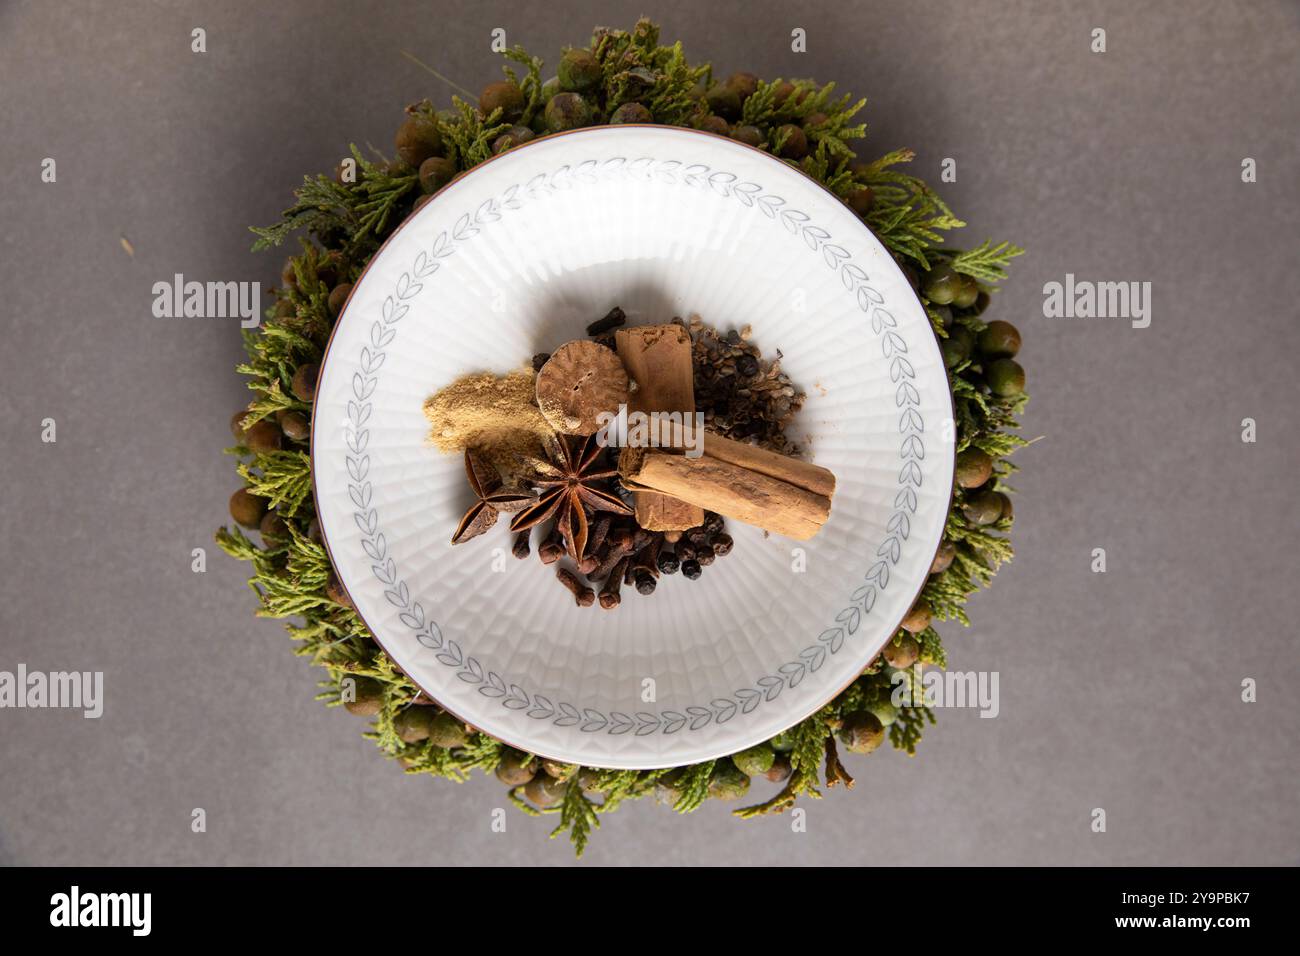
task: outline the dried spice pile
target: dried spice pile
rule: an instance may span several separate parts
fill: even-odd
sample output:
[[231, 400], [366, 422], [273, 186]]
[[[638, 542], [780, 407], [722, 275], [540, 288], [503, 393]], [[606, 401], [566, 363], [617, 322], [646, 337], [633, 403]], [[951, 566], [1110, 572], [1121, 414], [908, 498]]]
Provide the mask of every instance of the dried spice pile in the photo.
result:
[[692, 338], [697, 409], [704, 413], [706, 424], [729, 438], [750, 442], [779, 453], [798, 456], [801, 449], [786, 436], [785, 429], [803, 405], [807, 395], [793, 384], [780, 367], [781, 352], [771, 363], [764, 361], [759, 350], [751, 341], [751, 330], [749, 326], [720, 335], [697, 316], [692, 316], [688, 326]]
[[423, 411], [430, 424], [429, 440], [442, 452], [456, 452], [471, 448], [488, 449], [487, 460], [507, 481], [514, 481], [521, 460], [541, 454], [543, 438], [550, 433], [550, 427], [537, 408], [534, 399], [534, 375], [525, 369], [502, 376], [480, 373], [462, 376], [426, 401]]
[[[643, 19], [630, 30], [598, 29], [586, 46], [563, 52], [555, 79], [543, 80], [542, 61], [518, 47], [508, 51], [505, 78], [485, 87], [477, 104], [453, 98], [451, 109], [439, 110], [428, 100], [410, 106], [395, 138], [396, 157], [374, 162], [352, 147], [353, 179], [343, 170], [306, 178], [279, 222], [255, 230], [258, 250], [301, 236], [263, 327], [244, 334], [251, 403], [236, 414], [234, 454], [241, 486], [231, 499], [232, 526], [219, 530], [216, 541], [231, 555], [250, 562], [259, 616], [283, 618], [299, 652], [327, 670], [321, 698], [370, 720], [369, 737], [409, 772], [463, 781], [475, 769], [496, 774], [522, 812], [553, 813], [580, 853], [601, 818], [628, 800], [656, 795], [680, 812], [692, 812], [710, 798], [737, 799], [756, 782], [780, 787], [771, 797], [734, 812], [743, 817], [784, 810], [826, 786], [849, 785], [838, 747], [866, 754], [887, 740], [911, 754], [933, 714], [927, 706], [892, 707], [892, 670], [913, 661], [944, 667], [947, 653], [933, 621], [968, 621], [964, 605], [1010, 556], [1009, 455], [1026, 442], [1014, 433], [1025, 402], [1018, 334], [984, 318], [993, 293], [1019, 249], [1003, 242], [956, 250], [944, 244], [944, 234], [965, 225], [927, 183], [903, 171], [914, 154], [905, 148], [860, 158], [865, 126], [855, 120], [863, 104], [809, 79], [763, 81], [749, 72], [715, 79], [709, 64], [688, 61], [680, 44], [661, 44], [657, 26]], [[424, 200], [460, 173], [545, 131], [629, 121], [674, 125], [726, 134], [793, 163], [851, 207], [915, 282], [943, 349], [954, 401], [959, 469], [944, 538], [918, 608], [877, 660], [831, 702], [792, 728], [747, 752], [684, 767], [629, 772], [563, 765], [523, 753], [461, 724], [428, 700], [379, 648], [337, 585], [315, 521], [306, 441], [317, 366], [351, 284], [388, 235]], [[718, 419], [732, 414], [704, 390], [699, 401]], [[260, 545], [240, 528], [260, 529]]]
[[[533, 536], [538, 536], [536, 555], [544, 565], [556, 565], [555, 577], [580, 607], [618, 608], [626, 585], [645, 597], [656, 592], [660, 577], [681, 573], [686, 580], [698, 580], [706, 567], [732, 551], [734, 542], [721, 516], [706, 511], [699, 525], [669, 532], [644, 528], [635, 519], [632, 495], [618, 482], [617, 449], [602, 447], [595, 438], [548, 431], [547, 419], [565, 419], [562, 409], [543, 416], [533, 392], [534, 376], [518, 371], [502, 377], [481, 373], [463, 376], [434, 395], [424, 405], [433, 427], [430, 438], [443, 451], [463, 449], [465, 470], [474, 499], [450, 537], [453, 546], [472, 540], [492, 528], [500, 515], [510, 515], [513, 556], [524, 560], [534, 553]], [[764, 363], [758, 349], [748, 342], [749, 332], [720, 334], [695, 316], [689, 324], [691, 369], [696, 387], [707, 386], [709, 418], [718, 407], [727, 410], [718, 427], [775, 449], [791, 449], [783, 430], [802, 403], [803, 393], [797, 392], [775, 363]], [[595, 352], [613, 356], [614, 330], [627, 324], [624, 311], [617, 307], [587, 327]], [[531, 361], [536, 372], [555, 367], [550, 353], [538, 353]], [[601, 396], [596, 407], [605, 407], [616, 398]], [[580, 366], [589, 364], [592, 356], [585, 354]]]

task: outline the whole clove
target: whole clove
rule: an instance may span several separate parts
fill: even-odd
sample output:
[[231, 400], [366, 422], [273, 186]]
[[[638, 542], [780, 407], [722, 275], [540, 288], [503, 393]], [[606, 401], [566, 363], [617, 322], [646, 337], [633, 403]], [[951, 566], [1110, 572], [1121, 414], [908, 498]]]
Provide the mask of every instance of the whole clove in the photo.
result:
[[[621, 565], [624, 559], [630, 559], [630, 547], [620, 545], [616, 542], [609, 542], [604, 555], [597, 567], [587, 575], [588, 579], [594, 581], [605, 580], [612, 576]], [[623, 572], [619, 572], [620, 579]]]
[[623, 310], [616, 306], [603, 318], [588, 325], [586, 331], [588, 336], [595, 337], [609, 332], [616, 328], [625, 324], [626, 316]]
[[538, 549], [538, 555], [543, 564], [552, 564], [567, 552], [561, 535], [553, 529]]
[[588, 539], [587, 548], [589, 552], [596, 552], [601, 548], [605, 541], [612, 525], [613, 515], [606, 513], [602, 513], [592, 526]]
[[625, 571], [625, 565], [631, 560], [627, 557], [622, 557], [608, 576], [599, 593], [599, 603], [602, 608], [608, 610], [617, 607], [621, 602], [620, 590], [623, 582], [623, 575]]
[[626, 552], [632, 552], [637, 531], [630, 525], [624, 524], [612, 529], [607, 536], [612, 547], [616, 547]]
[[574, 595], [576, 606], [583, 607], [591, 606], [595, 602], [596, 595], [594, 590], [587, 586], [571, 571], [564, 567], [559, 567], [556, 573], [557, 579]]
[[530, 539], [531, 535], [531, 529], [527, 529], [516, 534], [512, 547], [512, 553], [515, 558], [520, 559], [525, 559], [530, 555], [531, 551]]
[[663, 540], [662, 535], [655, 535], [646, 546], [637, 553], [633, 563], [637, 572], [645, 572], [656, 578], [659, 576], [658, 557]]

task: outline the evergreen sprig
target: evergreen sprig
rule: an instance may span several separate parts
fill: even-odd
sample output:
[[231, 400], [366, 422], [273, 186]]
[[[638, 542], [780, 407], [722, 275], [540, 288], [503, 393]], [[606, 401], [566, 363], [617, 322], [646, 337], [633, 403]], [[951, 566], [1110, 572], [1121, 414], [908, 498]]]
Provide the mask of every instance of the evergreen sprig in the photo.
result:
[[868, 223], [883, 243], [899, 256], [912, 260], [923, 269], [931, 265], [930, 250], [945, 240], [941, 233], [966, 226], [923, 180], [893, 169], [898, 165], [912, 161], [916, 157], [911, 149], [897, 149], [868, 164], [862, 175], [862, 180], [874, 190], [875, 205], [867, 217]]
[[[288, 538], [265, 539], [260, 546], [238, 527], [220, 529], [215, 540], [228, 555], [250, 563], [259, 615], [283, 619], [299, 653], [326, 670], [319, 698], [330, 706], [342, 706], [341, 683], [348, 676], [378, 681], [384, 690], [368, 738], [412, 773], [463, 782], [474, 771], [493, 773], [509, 750], [500, 741], [471, 729], [465, 746], [446, 748], [427, 741], [405, 742], [394, 723], [422, 692], [382, 651], [337, 586], [314, 517], [309, 456], [303, 446], [259, 453], [239, 444], [227, 451], [241, 459], [237, 470], [250, 491], [265, 498], [289, 528]], [[238, 367], [253, 393], [242, 424], [310, 408], [291, 388], [298, 368], [320, 360], [334, 320], [327, 300], [333, 285], [353, 281], [388, 234], [414, 209], [422, 192], [417, 171], [396, 160], [366, 158], [355, 145], [349, 150], [356, 176], [307, 176], [277, 223], [255, 229], [254, 249], [272, 248], [300, 235], [302, 248], [287, 263], [284, 283], [260, 330], [244, 333], [247, 360]], [[834, 85], [802, 80], [760, 82], [743, 103], [740, 123], [758, 128], [767, 150], [778, 153], [793, 123], [804, 127], [812, 149], [797, 166], [845, 200], [866, 185], [874, 197], [864, 220], [912, 277], [940, 262], [977, 281], [987, 297], [1006, 276], [1007, 265], [1024, 250], [1007, 242], [987, 241], [966, 251], [941, 249], [946, 234], [965, 225], [924, 181], [901, 170], [915, 155], [899, 148], [863, 163], [857, 157], [866, 126], [856, 120], [865, 102], [837, 93]], [[663, 45], [657, 25], [641, 19], [631, 31], [598, 29], [588, 47], [602, 67], [595, 115], [602, 122], [622, 103], [639, 102], [662, 124], [699, 127], [710, 117], [704, 93], [714, 78], [710, 65], [689, 63], [680, 44]], [[603, 816], [626, 802], [661, 791], [679, 812], [692, 812], [713, 795], [723, 796], [734, 764], [727, 758], [683, 767], [644, 771], [545, 766], [568, 781], [559, 807], [535, 808], [519, 786], [508, 790], [508, 799], [525, 813], [559, 815], [555, 834], [566, 833], [580, 855]], [[771, 798], [733, 812], [744, 818], [786, 811], [801, 798], [820, 797], [820, 787], [851, 784], [834, 739], [848, 716], [889, 701], [897, 673], [877, 657], [833, 702], [771, 741], [778, 757], [789, 763], [789, 777]], [[969, 624], [965, 603], [1012, 555], [1007, 518], [985, 526], [972, 525], [962, 511], [967, 492], [955, 490], [944, 534], [957, 550], [951, 566], [929, 578], [922, 593], [936, 620]], [[1005, 458], [1027, 442], [1015, 433], [1026, 398], [996, 399], [986, 390], [977, 361], [966, 359], [949, 368], [958, 451], [976, 446], [996, 459], [993, 487], [1004, 492], [1015, 467]], [[506, 127], [498, 112], [484, 118], [468, 100], [453, 97], [450, 110], [438, 110], [427, 100], [407, 108], [434, 122], [457, 171], [468, 170], [493, 154], [495, 140]], [[524, 96], [523, 125], [537, 124], [545, 103], [542, 61], [519, 46], [505, 52], [504, 74], [518, 84]], [[915, 706], [901, 707], [887, 731], [893, 747], [913, 754], [925, 726], [936, 719], [913, 686]], [[945, 310], [922, 298], [941, 339], [957, 324], [977, 333], [985, 326], [977, 311]], [[945, 667], [948, 655], [934, 626], [917, 635], [921, 663]]]
[[572, 777], [567, 784], [560, 812], [560, 822], [552, 832], [551, 837], [567, 832], [578, 856], [582, 855], [587, 845], [591, 831], [600, 826], [596, 805], [586, 797], [576, 778]]
[[1024, 249], [1005, 241], [996, 244], [987, 240], [979, 246], [970, 250], [952, 253], [950, 264], [955, 271], [966, 274], [983, 281], [993, 283], [1004, 281], [1007, 277], [1006, 267], [1013, 258], [1024, 254]]
[[237, 469], [250, 491], [255, 495], [267, 499], [267, 507], [274, 509], [283, 517], [293, 517], [311, 493], [311, 458], [302, 450], [278, 450], [258, 454], [252, 462], [241, 462]]
[[707, 799], [709, 783], [716, 765], [716, 760], [712, 760], [686, 767], [677, 782], [678, 796], [672, 808], [681, 814], [694, 811]]

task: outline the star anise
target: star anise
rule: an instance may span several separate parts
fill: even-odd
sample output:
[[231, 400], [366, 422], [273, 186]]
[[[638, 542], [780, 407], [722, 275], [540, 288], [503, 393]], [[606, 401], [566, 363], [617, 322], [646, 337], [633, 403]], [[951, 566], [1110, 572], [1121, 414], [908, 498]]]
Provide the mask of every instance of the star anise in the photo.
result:
[[587, 509], [629, 515], [633, 512], [618, 496], [595, 485], [618, 475], [616, 469], [600, 469], [596, 463], [605, 449], [591, 436], [585, 438], [562, 435], [547, 444], [546, 451], [550, 461], [534, 461], [531, 483], [540, 489], [536, 502], [518, 513], [511, 523], [511, 531], [523, 531], [554, 517], [556, 529], [563, 538], [570, 557], [579, 562], [585, 554], [588, 537]]
[[533, 496], [523, 492], [503, 489], [499, 474], [493, 466], [481, 458], [472, 450], [466, 450], [464, 459], [467, 477], [476, 499], [460, 521], [451, 539], [453, 545], [462, 543], [483, 533], [495, 524], [500, 513], [516, 512], [533, 502]]

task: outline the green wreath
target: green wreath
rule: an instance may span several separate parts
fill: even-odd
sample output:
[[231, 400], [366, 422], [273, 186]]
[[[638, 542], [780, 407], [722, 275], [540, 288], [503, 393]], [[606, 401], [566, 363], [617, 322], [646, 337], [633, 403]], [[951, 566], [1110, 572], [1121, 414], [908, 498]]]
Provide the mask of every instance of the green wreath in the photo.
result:
[[[279, 223], [254, 230], [258, 251], [300, 234], [302, 251], [286, 263], [282, 285], [261, 329], [244, 332], [248, 361], [238, 366], [255, 398], [231, 420], [243, 486], [230, 500], [235, 524], [259, 531], [261, 547], [235, 525], [216, 532], [224, 551], [254, 565], [250, 586], [260, 601], [258, 616], [284, 618], [301, 654], [329, 671], [319, 698], [374, 720], [368, 737], [409, 772], [463, 781], [474, 769], [497, 773], [514, 804], [529, 815], [555, 813], [580, 855], [601, 817], [627, 800], [655, 794], [679, 812], [692, 812], [708, 798], [738, 799], [756, 777], [781, 784], [767, 800], [732, 811], [743, 818], [790, 809], [800, 796], [819, 797], [819, 786], [853, 785], [837, 749], [869, 754], [885, 740], [911, 755], [934, 712], [922, 703], [899, 708], [890, 701], [896, 673], [916, 683], [915, 661], [945, 667], [946, 653], [931, 620], [969, 622], [963, 605], [1011, 556], [1008, 454], [1027, 442], [1012, 432], [1026, 401], [1023, 369], [1013, 360], [1020, 343], [1014, 326], [981, 318], [1008, 262], [1024, 250], [990, 241], [964, 251], [938, 248], [945, 232], [965, 225], [924, 182], [897, 169], [914, 155], [904, 148], [863, 163], [849, 144], [866, 133], [855, 117], [864, 105], [810, 80], [764, 82], [745, 72], [715, 84], [709, 64], [690, 65], [679, 44], [661, 45], [657, 26], [643, 18], [631, 31], [597, 29], [588, 47], [564, 51], [555, 80], [541, 81], [542, 62], [518, 47], [506, 52], [505, 79], [485, 87], [477, 106], [453, 96], [453, 109], [437, 111], [428, 100], [407, 108], [392, 161], [366, 159], [356, 146], [335, 176], [307, 177]], [[920, 601], [883, 652], [854, 683], [818, 712], [763, 744], [726, 758], [680, 767], [635, 772], [564, 765], [519, 752], [443, 712], [385, 655], [352, 609], [331, 568], [314, 515], [307, 441], [317, 365], [347, 290], [385, 238], [427, 197], [465, 170], [536, 135], [606, 122], [655, 122], [728, 134], [784, 158], [848, 203], [893, 254], [922, 296], [941, 346], [953, 393], [957, 456], [956, 480], [945, 535]]]

